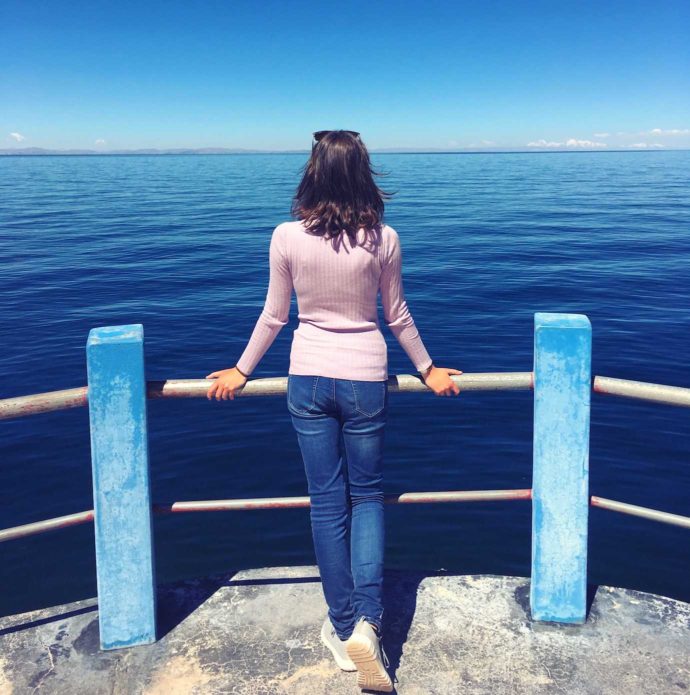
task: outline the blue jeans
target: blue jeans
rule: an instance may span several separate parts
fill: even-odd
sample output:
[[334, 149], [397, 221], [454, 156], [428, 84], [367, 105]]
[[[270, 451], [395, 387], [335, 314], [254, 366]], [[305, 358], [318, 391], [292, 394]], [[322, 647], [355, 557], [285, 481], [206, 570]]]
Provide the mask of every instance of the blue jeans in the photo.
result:
[[384, 548], [384, 519], [382, 477], [384, 434], [388, 408], [387, 381], [366, 381], [288, 374], [287, 404], [297, 436], [305, 468], [311, 504], [310, 515], [315, 552], [331, 622], [341, 640], [347, 639], [362, 616], [381, 631]]

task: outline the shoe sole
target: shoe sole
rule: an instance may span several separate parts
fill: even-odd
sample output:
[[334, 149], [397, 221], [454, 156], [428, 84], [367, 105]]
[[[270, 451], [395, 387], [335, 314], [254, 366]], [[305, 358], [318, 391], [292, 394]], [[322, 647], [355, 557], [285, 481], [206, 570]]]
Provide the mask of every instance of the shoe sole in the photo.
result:
[[352, 662], [350, 663], [343, 661], [342, 657], [333, 649], [325, 637], [322, 629], [320, 636], [322, 643], [328, 648], [332, 655], [336, 663], [341, 670], [348, 672], [353, 672], [357, 670], [357, 666]]
[[369, 640], [354, 634], [346, 644], [346, 651], [358, 669], [357, 686], [362, 689], [389, 692], [393, 692], [393, 685], [389, 675], [376, 655], [375, 645]]

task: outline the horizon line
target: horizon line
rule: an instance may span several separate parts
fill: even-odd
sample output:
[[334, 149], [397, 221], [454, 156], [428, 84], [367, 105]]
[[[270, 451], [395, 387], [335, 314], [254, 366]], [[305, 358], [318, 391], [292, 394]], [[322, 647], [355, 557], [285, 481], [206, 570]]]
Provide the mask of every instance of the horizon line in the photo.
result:
[[[120, 148], [108, 150], [96, 150], [84, 148], [73, 148], [59, 149], [35, 147], [13, 148], [0, 148], [0, 156], [112, 156], [135, 155], [221, 155], [264, 154], [310, 154], [311, 149], [272, 149], [209, 147], [191, 148], [182, 147], [160, 148]], [[513, 154], [536, 153], [572, 153], [653, 152], [689, 151], [690, 148], [649, 147], [645, 148], [624, 147], [616, 148], [566, 148], [537, 148], [533, 147], [495, 148], [434, 148], [393, 147], [389, 148], [368, 148], [371, 154]]]

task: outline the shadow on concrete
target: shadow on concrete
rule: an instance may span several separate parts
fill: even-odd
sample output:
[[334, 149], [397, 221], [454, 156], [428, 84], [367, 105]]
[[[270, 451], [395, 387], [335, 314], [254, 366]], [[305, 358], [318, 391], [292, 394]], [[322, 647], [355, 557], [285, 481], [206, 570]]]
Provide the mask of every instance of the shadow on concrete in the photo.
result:
[[158, 586], [157, 591], [156, 619], [157, 639], [160, 640], [192, 614], [223, 586], [228, 584], [235, 572], [207, 576], [197, 580], [182, 581]]
[[589, 620], [591, 609], [594, 602], [599, 585], [591, 584], [587, 584], [586, 610], [586, 621]]
[[[516, 603], [524, 610], [526, 618], [531, 622], [533, 621], [530, 603], [530, 585], [529, 578], [527, 578], [527, 583], [517, 588], [514, 594]], [[595, 584], [587, 584], [585, 615], [585, 623], [589, 621], [592, 607], [599, 587]], [[568, 623], [550, 623], [554, 625], [561, 625], [569, 627]]]
[[0, 636], [11, 634], [46, 624], [67, 619], [79, 615], [99, 610], [97, 604], [69, 611], [57, 613], [53, 615], [0, 629]]
[[389, 673], [395, 686], [396, 682], [396, 673], [400, 665], [408, 635], [416, 610], [418, 590], [420, 584], [425, 578], [435, 576], [448, 576], [447, 572], [396, 570], [385, 570], [384, 575], [384, 584], [383, 597], [384, 609], [382, 630], [383, 634], [382, 641], [383, 648], [390, 662]]
[[320, 577], [316, 576], [302, 577], [277, 577], [236, 580], [232, 578], [237, 574], [236, 570], [224, 573], [210, 576], [201, 579], [176, 582], [157, 586], [157, 639], [161, 639], [180, 624], [223, 587], [244, 586], [260, 586], [290, 584], [320, 583]]
[[256, 586], [269, 585], [292, 584], [319, 583], [321, 582], [320, 576], [309, 576], [311, 577], [287, 578], [275, 578], [259, 579], [237, 580], [231, 580], [226, 582], [225, 586]]

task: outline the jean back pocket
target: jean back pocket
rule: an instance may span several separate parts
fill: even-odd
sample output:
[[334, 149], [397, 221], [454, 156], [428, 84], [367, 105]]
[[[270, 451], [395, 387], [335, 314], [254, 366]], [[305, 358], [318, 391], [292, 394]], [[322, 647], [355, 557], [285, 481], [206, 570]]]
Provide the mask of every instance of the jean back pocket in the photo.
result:
[[382, 412], [387, 402], [387, 381], [370, 381], [351, 381], [353, 391], [355, 411], [370, 418]]
[[289, 411], [298, 414], [307, 414], [315, 410], [317, 376], [297, 375], [288, 374], [287, 391], [287, 406]]

